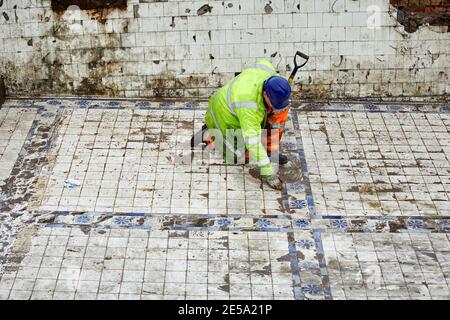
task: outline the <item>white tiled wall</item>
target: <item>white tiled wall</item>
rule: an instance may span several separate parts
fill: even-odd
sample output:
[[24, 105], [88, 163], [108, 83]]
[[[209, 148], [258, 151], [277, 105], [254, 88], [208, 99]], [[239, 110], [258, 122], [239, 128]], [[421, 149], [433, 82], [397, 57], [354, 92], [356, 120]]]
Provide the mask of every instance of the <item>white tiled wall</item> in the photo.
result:
[[[302, 92], [307, 96], [320, 97], [339, 97], [443, 95], [449, 93], [450, 34], [445, 27], [423, 26], [415, 33], [407, 33], [395, 18], [396, 12], [387, 0], [298, 0], [178, 1], [128, 0], [127, 10], [111, 10], [105, 15], [83, 12], [75, 19], [52, 12], [49, 0], [7, 0], [0, 8], [0, 74], [5, 76], [9, 94], [96, 94], [127, 96], [205, 97], [258, 57], [270, 58], [282, 74], [288, 75], [296, 49], [303, 51], [312, 57], [297, 81], [303, 84]], [[197, 10], [208, 3], [213, 10], [199, 16]], [[79, 34], [70, 32], [75, 29], [80, 23]], [[368, 28], [370, 21], [375, 21], [375, 28]]]

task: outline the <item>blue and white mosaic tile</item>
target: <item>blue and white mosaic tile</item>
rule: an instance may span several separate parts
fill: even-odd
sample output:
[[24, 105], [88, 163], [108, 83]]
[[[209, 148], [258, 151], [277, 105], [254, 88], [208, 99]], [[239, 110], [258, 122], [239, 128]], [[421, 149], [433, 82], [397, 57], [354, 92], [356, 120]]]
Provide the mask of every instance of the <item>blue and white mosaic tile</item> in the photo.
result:
[[[281, 145], [298, 164], [298, 181], [289, 181], [281, 194], [268, 189], [246, 174], [241, 166], [222, 166], [207, 159], [199, 166], [175, 166], [170, 151], [186, 140], [202, 122], [206, 103], [159, 103], [138, 100], [84, 99], [53, 99], [8, 100], [4, 107], [11, 110], [32, 109], [39, 115], [32, 124], [15, 165], [21, 173], [32, 163], [28, 150], [36, 146], [43, 155], [33, 170], [41, 175], [29, 178], [30, 197], [16, 208], [26, 216], [41, 217], [40, 234], [30, 236], [35, 248], [47, 241], [69, 241], [70, 237], [107, 238], [106, 252], [115, 252], [125, 248], [150, 248], [147, 259], [158, 261], [166, 250], [176, 250], [163, 259], [166, 263], [174, 257], [178, 264], [168, 263], [163, 270], [156, 270], [160, 262], [149, 264], [150, 276], [166, 283], [160, 291], [158, 282], [136, 294], [140, 297], [150, 292], [162, 297], [171, 296], [206, 298], [213, 297], [233, 298], [238, 293], [249, 298], [256, 297], [302, 299], [374, 298], [374, 292], [345, 282], [350, 278], [343, 271], [357, 261], [360, 273], [368, 271], [380, 294], [392, 299], [398, 293], [378, 278], [378, 257], [394, 263], [400, 263], [384, 243], [413, 248], [417, 256], [426, 259], [421, 250], [437, 252], [434, 267], [438, 278], [444, 274], [443, 246], [448, 246], [450, 223], [447, 194], [439, 188], [431, 173], [417, 175], [435, 192], [429, 192], [434, 211], [416, 194], [404, 192], [398, 186], [404, 178], [413, 176], [406, 150], [378, 142], [379, 151], [371, 148], [371, 141], [386, 130], [381, 123], [410, 127], [418, 125], [440, 133], [436, 139], [446, 146], [449, 124], [448, 105], [357, 103], [333, 103], [325, 108], [306, 103], [300, 112], [293, 111], [288, 119], [286, 136]], [[370, 182], [361, 157], [374, 160], [394, 154], [405, 155], [403, 173], [390, 168], [389, 178], [398, 180], [381, 189], [384, 182]], [[449, 291], [439, 287], [439, 280], [426, 279], [427, 288], [408, 286], [401, 293], [413, 299], [415, 291], [434, 298], [450, 297]], [[261, 260], [257, 275], [248, 273], [251, 285], [244, 281], [237, 287], [232, 280], [236, 261], [240, 261], [239, 271], [246, 270], [250, 256]], [[204, 264], [194, 264], [207, 246], [214, 286], [205, 285], [191, 277], [199, 277]], [[407, 142], [413, 155], [432, 153], [434, 158], [420, 160], [444, 166], [443, 151]], [[144, 273], [145, 263], [126, 267], [124, 277], [142, 288], [146, 285], [137, 272]], [[93, 248], [63, 244], [69, 249], [61, 255], [76, 256], [84, 250], [95, 255]], [[0, 192], [0, 211], [10, 208], [11, 194]], [[381, 180], [387, 168], [374, 165], [373, 169]], [[17, 268], [17, 260], [12, 257], [6, 263], [7, 270]], [[7, 296], [13, 298], [20, 293], [11, 286]], [[344, 162], [352, 164], [352, 174], [345, 172]], [[246, 254], [231, 249], [243, 247], [249, 250]], [[64, 181], [75, 181], [81, 184], [67, 184], [70, 188], [64, 188]], [[100, 264], [112, 264], [109, 254]], [[269, 281], [271, 290], [267, 291], [261, 281]], [[104, 138], [123, 135], [117, 142]], [[395, 195], [394, 201], [384, 199], [390, 193]], [[229, 262], [224, 271], [224, 253]], [[337, 150], [340, 145], [346, 145], [345, 152]], [[400, 279], [387, 279], [398, 285]], [[394, 133], [393, 140], [403, 138]], [[404, 274], [405, 281], [413, 275]], [[270, 264], [263, 265], [269, 256]], [[254, 210], [260, 203], [265, 206]], [[393, 269], [389, 273], [399, 276]], [[52, 247], [54, 254], [60, 250]], [[91, 138], [95, 130], [96, 140]]]

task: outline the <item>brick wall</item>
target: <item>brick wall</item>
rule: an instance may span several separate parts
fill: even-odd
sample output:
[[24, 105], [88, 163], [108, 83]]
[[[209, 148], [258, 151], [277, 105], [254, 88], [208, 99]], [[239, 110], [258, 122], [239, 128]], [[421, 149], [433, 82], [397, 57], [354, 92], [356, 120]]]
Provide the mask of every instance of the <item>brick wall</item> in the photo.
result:
[[[264, 57], [270, 59], [281, 73], [288, 75], [295, 51], [300, 50], [311, 55], [310, 61], [297, 77], [296, 94], [316, 98], [341, 97], [363, 97], [448, 95], [450, 91], [449, 81], [450, 67], [450, 33], [444, 22], [429, 26], [425, 20], [413, 30], [397, 20], [411, 5], [392, 0], [244, 0], [224, 1], [126, 0], [126, 6], [108, 6], [104, 9], [53, 11], [51, 0], [0, 0], [0, 76], [5, 77], [8, 92], [13, 95], [99, 95], [137, 97], [206, 97], [216, 88], [224, 84], [245, 66], [252, 64], [257, 58]], [[436, 10], [438, 1], [425, 0]], [[58, 0], [66, 4], [71, 1]], [[118, 0], [107, 3], [125, 2]]]
[[394, 7], [398, 9], [397, 19], [405, 28], [409, 32], [415, 32], [420, 26], [428, 23], [429, 25], [446, 26], [448, 31], [450, 31], [450, 0], [390, 0], [390, 2]]

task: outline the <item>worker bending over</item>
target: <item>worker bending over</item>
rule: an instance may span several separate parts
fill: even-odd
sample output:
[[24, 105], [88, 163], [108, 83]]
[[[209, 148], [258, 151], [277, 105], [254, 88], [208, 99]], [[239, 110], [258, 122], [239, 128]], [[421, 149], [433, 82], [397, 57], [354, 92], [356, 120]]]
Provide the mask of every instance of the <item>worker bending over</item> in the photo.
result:
[[261, 180], [265, 182], [271, 187], [278, 190], [282, 190], [282, 182], [274, 170], [269, 157], [277, 154], [280, 166], [288, 162], [286, 156], [278, 152], [279, 148], [279, 143], [283, 133], [288, 114], [288, 108], [291, 92], [291, 88], [287, 80], [279, 75], [271, 63], [263, 58], [254, 65], [246, 69], [210, 98], [207, 112], [205, 117], [205, 121], [209, 136], [203, 138], [204, 142], [218, 144], [218, 132], [224, 137], [225, 153], [228, 160], [230, 152], [240, 157], [239, 151], [231, 147], [229, 141], [230, 132], [238, 132], [245, 145], [246, 161], [250, 157], [260, 170]]

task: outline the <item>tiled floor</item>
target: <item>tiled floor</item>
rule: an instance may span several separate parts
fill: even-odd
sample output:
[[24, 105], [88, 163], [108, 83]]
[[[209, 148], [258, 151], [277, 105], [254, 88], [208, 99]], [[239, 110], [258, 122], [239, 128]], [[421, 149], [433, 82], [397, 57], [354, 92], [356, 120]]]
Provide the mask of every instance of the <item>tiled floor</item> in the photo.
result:
[[450, 299], [449, 287], [450, 281], [449, 275], [450, 269], [450, 244], [448, 234], [405, 233], [397, 234], [363, 234], [351, 233], [341, 234], [323, 233], [322, 238], [328, 268], [331, 288], [334, 299]]
[[293, 287], [286, 234], [274, 233], [248, 233], [185, 231], [107, 230], [92, 230], [84, 233], [77, 228], [42, 228], [32, 240], [29, 254], [22, 260], [22, 265], [16, 272], [7, 272], [0, 282], [0, 296], [12, 298], [35, 298], [138, 299], [293, 299]]
[[299, 114], [299, 119], [313, 195], [318, 213], [324, 215], [400, 215], [405, 216], [450, 215], [450, 134], [448, 130], [450, 123], [450, 113], [378, 113], [362, 112], [309, 112]]
[[219, 155], [209, 150], [196, 150], [193, 160], [183, 152], [192, 134], [202, 126], [206, 103], [153, 103], [145, 101], [117, 100], [37, 99], [33, 100], [9, 100], [0, 110], [1, 190], [0, 195], [0, 299], [369, 299], [449, 299], [450, 165], [450, 107], [446, 104], [385, 104], [338, 102], [323, 105], [305, 103], [300, 111], [292, 111], [281, 146], [292, 161], [280, 171], [286, 182], [283, 192], [271, 190], [250, 174], [248, 167], [223, 164]]
[[[76, 109], [67, 113], [59, 129], [59, 136], [50, 152], [55, 159], [44, 195], [38, 209], [50, 211], [78, 211], [119, 212], [138, 212], [160, 214], [231, 214], [235, 213], [262, 214], [262, 209], [274, 211], [280, 208], [278, 201], [279, 193], [262, 186], [258, 180], [245, 173], [243, 166], [223, 166], [221, 159], [214, 155], [207, 159], [195, 159], [186, 164], [187, 159], [179, 157], [179, 152], [184, 151], [194, 132], [194, 127], [201, 127], [204, 111], [185, 110], [177, 111], [149, 110], [120, 110]], [[63, 183], [67, 179], [80, 185], [72, 189], [65, 187]]]
[[23, 109], [0, 109], [0, 164], [1, 162], [0, 171], [0, 184], [9, 176], [20, 151], [23, 145], [36, 114], [36, 109]]

